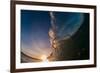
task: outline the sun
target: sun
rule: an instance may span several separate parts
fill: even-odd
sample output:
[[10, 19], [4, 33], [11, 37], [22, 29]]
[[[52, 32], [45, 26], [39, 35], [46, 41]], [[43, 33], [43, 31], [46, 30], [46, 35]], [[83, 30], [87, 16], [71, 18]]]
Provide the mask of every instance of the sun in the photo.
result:
[[42, 61], [44, 62], [48, 62], [48, 60], [46, 55], [42, 55], [41, 58]]

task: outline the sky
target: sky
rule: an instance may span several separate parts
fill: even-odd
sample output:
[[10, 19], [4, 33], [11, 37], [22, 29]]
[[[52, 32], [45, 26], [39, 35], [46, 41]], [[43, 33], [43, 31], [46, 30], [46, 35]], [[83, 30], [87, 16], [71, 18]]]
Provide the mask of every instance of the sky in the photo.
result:
[[[29, 56], [34, 57], [39, 57], [41, 55], [46, 55], [48, 56], [52, 51], [50, 42], [48, 33], [50, 28], [51, 28], [51, 22], [50, 15], [48, 11], [37, 11], [33, 10], [35, 11], [31, 10], [21, 10], [21, 48], [22, 52], [23, 52]], [[55, 17], [57, 22], [56, 23], [57, 29], [57, 33], [60, 38], [64, 38], [65, 36], [66, 34], [66, 36], [74, 34], [78, 29], [81, 25], [83, 19], [83, 15], [82, 13], [62, 12], [54, 12]]]
[[[49, 54], [50, 46], [49, 38], [48, 33], [50, 26], [50, 17], [48, 12], [36, 11], [32, 11], [22, 10], [21, 13], [21, 36], [22, 48], [24, 48], [24, 51], [27, 52], [25, 51], [27, 48], [29, 52], [29, 50], [34, 52], [32, 54], [32, 55], [37, 56], [41, 54]], [[43, 51], [46, 50], [48, 51]]]

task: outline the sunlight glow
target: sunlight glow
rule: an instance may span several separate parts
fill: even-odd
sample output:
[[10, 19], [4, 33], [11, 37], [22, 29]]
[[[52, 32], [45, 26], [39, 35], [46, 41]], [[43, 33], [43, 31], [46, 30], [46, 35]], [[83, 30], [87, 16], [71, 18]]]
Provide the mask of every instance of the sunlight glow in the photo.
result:
[[48, 62], [50, 60], [48, 60], [46, 55], [42, 55], [41, 58], [42, 61], [44, 62]]

